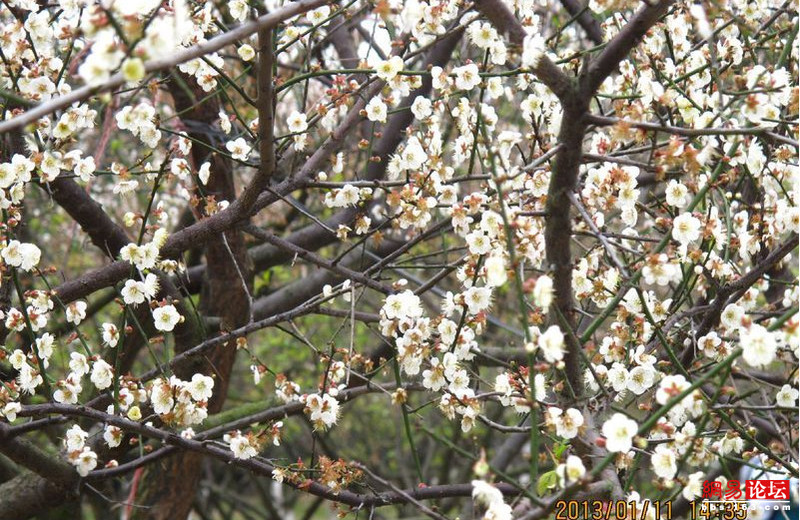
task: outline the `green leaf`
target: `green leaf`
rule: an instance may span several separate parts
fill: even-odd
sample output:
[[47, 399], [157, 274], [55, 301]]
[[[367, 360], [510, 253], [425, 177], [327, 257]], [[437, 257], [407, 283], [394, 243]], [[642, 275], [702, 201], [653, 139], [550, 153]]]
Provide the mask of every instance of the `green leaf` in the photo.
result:
[[537, 494], [540, 496], [544, 496], [548, 491], [557, 487], [558, 483], [558, 477], [554, 469], [543, 474], [538, 478], [537, 489]]
[[554, 446], [554, 454], [555, 458], [560, 460], [568, 445], [559, 443]]

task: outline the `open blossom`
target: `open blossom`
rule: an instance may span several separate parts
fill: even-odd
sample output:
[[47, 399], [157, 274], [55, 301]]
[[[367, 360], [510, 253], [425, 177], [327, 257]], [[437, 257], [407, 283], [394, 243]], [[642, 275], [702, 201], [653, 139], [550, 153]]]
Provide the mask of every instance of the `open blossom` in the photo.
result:
[[73, 404], [77, 403], [79, 396], [82, 391], [82, 387], [80, 383], [80, 376], [76, 376], [71, 374], [67, 378], [57, 383], [58, 388], [53, 393], [53, 399], [57, 402], [65, 404]]
[[112, 425], [107, 425], [104, 430], [103, 438], [107, 445], [111, 448], [117, 447], [121, 444], [123, 436], [123, 431], [119, 428]]
[[21, 411], [21, 404], [17, 402], [8, 402], [0, 411], [0, 415], [4, 416], [9, 422], [14, 422], [17, 417], [17, 413]]
[[491, 304], [491, 289], [487, 287], [471, 287], [464, 292], [464, 301], [470, 314], [475, 315], [487, 309]]
[[94, 362], [90, 378], [91, 382], [95, 385], [98, 390], [103, 390], [111, 386], [113, 381], [113, 367], [102, 359], [99, 359]]
[[387, 118], [387, 105], [378, 97], [376, 97], [371, 99], [365, 108], [368, 120], [376, 122], [386, 122]]
[[165, 332], [171, 332], [174, 328], [181, 320], [181, 316], [173, 305], [170, 304], [158, 307], [152, 311], [154, 325], [157, 330]]
[[170, 384], [166, 381], [162, 379], [158, 379], [153, 382], [151, 390], [150, 400], [152, 404], [154, 412], [158, 414], [166, 414], [170, 412], [174, 404], [173, 390]]
[[776, 395], [776, 403], [778, 406], [790, 408], [795, 408], [798, 398], [800, 394], [797, 389], [787, 384], [783, 385]]
[[485, 508], [485, 512], [483, 518], [487, 520], [512, 520], [512, 507], [505, 503], [502, 492], [494, 486], [482, 480], [473, 480], [472, 483], [473, 488], [472, 495], [474, 501]]
[[739, 328], [742, 324], [742, 319], [745, 315], [745, 311], [740, 305], [733, 303], [728, 305], [724, 308], [720, 317], [720, 321], [723, 326], [730, 329], [734, 329]]
[[415, 318], [422, 316], [423, 310], [421, 303], [421, 299], [410, 290], [406, 290], [399, 293], [388, 296], [381, 310], [383, 315], [388, 319], [401, 319], [409, 317]]
[[585, 467], [581, 459], [574, 455], [569, 455], [565, 463], [557, 466], [556, 471], [561, 482], [562, 487], [566, 484], [570, 484], [576, 482], [585, 475], [586, 471]]
[[663, 444], [659, 444], [655, 449], [651, 459], [652, 466], [655, 474], [661, 478], [669, 480], [673, 478], [677, 472], [676, 455], [674, 450]]
[[638, 426], [636, 422], [620, 413], [615, 413], [611, 418], [604, 422], [602, 428], [602, 432], [606, 440], [606, 449], [610, 452], [620, 452], [624, 453], [630, 450], [632, 446], [632, 440], [638, 430]]
[[208, 401], [211, 397], [213, 393], [214, 381], [211, 377], [201, 374], [193, 374], [191, 381], [188, 385], [188, 389], [192, 397], [196, 401]]
[[244, 0], [231, 0], [228, 2], [228, 6], [231, 17], [240, 22], [244, 21], [247, 17], [249, 10], [248, 3]]
[[507, 280], [507, 275], [505, 261], [504, 257], [499, 254], [493, 254], [487, 259], [485, 264], [487, 285], [494, 287], [498, 287], [504, 284]]
[[70, 355], [69, 367], [72, 373], [80, 377], [90, 372], [90, 368], [86, 356], [78, 352], [72, 352]]
[[706, 471], [699, 471], [691, 474], [689, 476], [687, 484], [682, 489], [681, 494], [687, 501], [691, 501], [701, 496], [703, 491], [703, 487], [706, 476]]
[[697, 240], [700, 236], [701, 221], [689, 213], [684, 213], [674, 219], [672, 235], [674, 239], [683, 245], [685, 245]]
[[544, 275], [537, 278], [533, 291], [533, 296], [534, 302], [546, 312], [551, 304], [553, 296], [553, 281], [551, 277], [546, 275]]
[[139, 281], [129, 279], [125, 283], [124, 287], [120, 290], [124, 303], [127, 305], [137, 305], [143, 303], [145, 300], [145, 288], [143, 283]]
[[416, 119], [422, 120], [428, 118], [433, 112], [432, 104], [431, 100], [423, 96], [417, 96], [411, 106], [411, 110], [414, 115]]
[[86, 439], [88, 438], [88, 432], [84, 431], [79, 425], [74, 425], [69, 429], [67, 430], [64, 441], [66, 449], [70, 452], [80, 450], [84, 447]]
[[226, 439], [235, 458], [240, 459], [249, 459], [256, 456], [258, 453], [259, 446], [255, 437], [251, 434], [243, 435], [238, 430], [231, 434], [226, 435]]
[[30, 271], [38, 265], [41, 257], [41, 251], [36, 245], [28, 243], [21, 243], [16, 240], [11, 240], [0, 252], [2, 257], [6, 264], [19, 268], [25, 271]]
[[226, 149], [231, 153], [231, 157], [236, 160], [243, 161], [247, 160], [252, 149], [247, 143], [244, 138], [237, 138], [236, 140], [230, 141], [226, 143]]
[[41, 337], [36, 339], [35, 343], [36, 345], [37, 353], [40, 359], [44, 361], [45, 368], [48, 366], [48, 361], [53, 353], [53, 347], [55, 340], [54, 336], [49, 333], [45, 333]]
[[75, 301], [67, 305], [66, 312], [66, 318], [68, 322], [78, 326], [83, 320], [86, 316], [87, 304], [85, 301]]
[[684, 376], [680, 374], [670, 375], [663, 378], [659, 383], [659, 387], [655, 394], [656, 400], [661, 405], [665, 404], [673, 398], [676, 397], [691, 386]]
[[665, 191], [667, 205], [668, 204], [675, 207], [682, 207], [686, 205], [688, 191], [687, 187], [683, 184], [675, 180], [671, 180], [668, 184]]
[[551, 407], [547, 409], [548, 419], [556, 428], [556, 434], [562, 438], [569, 439], [576, 437], [579, 429], [584, 423], [584, 419], [582, 415], [577, 409], [571, 408], [565, 411], [555, 407]]
[[417, 138], [411, 138], [407, 143], [400, 156], [403, 169], [415, 170], [421, 168], [424, 163], [428, 160], [428, 156], [424, 148]]
[[154, 268], [158, 260], [160, 244], [154, 239], [154, 241], [141, 246], [134, 243], [130, 243], [120, 249], [120, 258], [129, 262], [137, 267], [141, 271]]
[[403, 59], [398, 56], [393, 56], [387, 60], [384, 60], [377, 64], [376, 69], [376, 74], [382, 81], [391, 81], [403, 69], [404, 65]]
[[740, 344], [742, 348], [742, 359], [749, 365], [753, 367], [763, 367], [770, 364], [775, 358], [778, 346], [775, 335], [762, 326], [757, 324], [753, 324], [747, 329], [743, 329], [740, 334]]
[[78, 453], [70, 456], [70, 459], [77, 469], [78, 473], [82, 476], [87, 476], [89, 472], [97, 467], [97, 454], [91, 450], [87, 445]]
[[294, 133], [300, 133], [305, 132], [308, 128], [307, 117], [305, 113], [296, 111], [293, 111], [286, 120], [289, 132]]
[[543, 333], [538, 337], [538, 347], [547, 362], [551, 363], [562, 360], [564, 356], [564, 335], [558, 326], [552, 325]]
[[337, 422], [339, 410], [339, 403], [334, 397], [329, 394], [311, 394], [306, 397], [305, 405], [305, 411], [314, 426], [314, 428], [324, 430], [329, 428]]
[[20, 389], [23, 393], [34, 394], [37, 387], [43, 383], [43, 378], [41, 374], [29, 364], [26, 363], [21, 366], [17, 379]]
[[545, 39], [539, 34], [530, 34], [525, 37], [523, 45], [522, 64], [526, 67], [533, 69], [537, 68], [541, 59], [544, 55], [546, 47]]
[[634, 367], [629, 373], [625, 383], [628, 390], [632, 391], [635, 395], [641, 395], [653, 386], [655, 383], [657, 372], [652, 366], [648, 365]]
[[107, 322], [102, 324], [101, 329], [102, 338], [104, 344], [113, 349], [117, 344], [119, 340], [119, 331], [116, 325]]
[[457, 89], [469, 91], [475, 87], [480, 83], [481, 79], [477, 65], [473, 64], [469, 64], [461, 67], [454, 68], [453, 73], [455, 76], [455, 85]]

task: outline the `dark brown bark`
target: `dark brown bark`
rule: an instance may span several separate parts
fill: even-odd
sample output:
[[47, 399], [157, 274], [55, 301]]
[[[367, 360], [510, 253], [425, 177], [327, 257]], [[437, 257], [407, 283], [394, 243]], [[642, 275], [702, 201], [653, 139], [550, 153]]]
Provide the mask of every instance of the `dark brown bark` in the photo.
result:
[[603, 44], [603, 32], [600, 24], [593, 16], [592, 12], [579, 0], [561, 0], [562, 4], [572, 17], [577, 16], [577, 21], [586, 33], [587, 37], [594, 43], [598, 45]]
[[550, 311], [550, 319], [552, 323], [560, 326], [564, 332], [567, 347], [564, 361], [567, 379], [575, 396], [579, 396], [582, 390], [582, 379], [580, 346], [573, 332], [576, 328], [572, 280], [572, 266], [571, 246], [572, 234], [570, 193], [576, 189], [586, 127], [581, 118], [587, 107], [586, 104], [576, 104], [565, 108], [558, 140], [561, 146], [555, 158], [547, 197], [546, 212], [545, 242], [547, 269], [552, 273], [554, 296]]
[[[252, 286], [252, 269], [243, 236], [239, 230], [231, 229], [208, 241], [205, 248], [206, 266], [201, 308], [202, 314], [220, 317], [222, 330], [230, 330], [246, 324], [250, 317], [250, 293]], [[136, 499], [152, 507], [136, 509], [134, 518], [154, 520], [179, 520], [187, 517], [192, 507], [201, 473], [202, 455], [194, 452], [181, 452], [172, 457], [153, 465], [142, 480], [141, 494]], [[208, 405], [209, 415], [221, 411], [226, 398], [235, 357], [236, 349], [221, 345], [204, 356], [175, 369], [177, 377], [189, 380], [194, 373], [204, 373], [215, 378], [214, 393]], [[196, 141], [192, 149], [192, 160], [197, 167], [207, 160], [211, 162], [210, 177], [205, 189], [206, 196], [218, 201], [234, 202], [236, 194], [231, 161], [219, 154], [211, 153], [201, 144], [207, 142], [208, 136], [199, 134], [189, 134]], [[175, 88], [173, 93], [176, 109], [189, 119], [210, 125], [216, 120], [220, 107], [215, 98], [198, 104], [197, 99], [203, 98], [202, 91], [194, 81], [184, 76], [187, 84], [191, 85], [194, 96], [190, 97], [183, 89]], [[262, 112], [260, 120], [261, 128], [271, 124], [271, 59], [266, 80], [259, 75], [259, 83], [268, 82], [270, 87], [265, 91], [259, 90], [259, 103], [268, 95], [269, 115]], [[246, 194], [252, 204], [260, 191], [269, 179], [274, 163], [270, 162], [257, 175], [262, 178], [251, 184], [250, 192]], [[260, 130], [262, 161], [268, 162], [272, 144], [272, 133]], [[180, 341], [176, 337], [176, 354], [194, 346], [194, 341]], [[266, 31], [264, 37], [271, 43], [271, 31]]]
[[90, 238], [93, 244], [99, 248], [103, 254], [114, 260], [117, 256], [120, 249], [132, 241], [121, 227], [114, 222], [103, 209], [101, 205], [88, 194], [85, 189], [69, 178], [59, 177], [49, 185], [53, 198], [72, 218]]

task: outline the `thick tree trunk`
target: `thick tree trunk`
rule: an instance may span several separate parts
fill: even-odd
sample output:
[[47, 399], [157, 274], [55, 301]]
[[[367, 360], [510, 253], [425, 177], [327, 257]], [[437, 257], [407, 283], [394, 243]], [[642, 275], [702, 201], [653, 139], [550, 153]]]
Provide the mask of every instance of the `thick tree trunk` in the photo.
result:
[[[234, 229], [208, 242], [205, 251], [207, 266], [201, 303], [203, 315], [221, 317], [221, 330], [229, 330], [247, 324], [250, 314], [250, 290], [252, 286], [252, 270], [242, 234]], [[187, 517], [192, 507], [201, 473], [202, 455], [190, 452], [181, 452], [150, 469], [142, 480], [141, 491], [135, 502], [153, 507], [136, 509], [135, 518], [153, 520], [179, 520]], [[176, 376], [187, 379], [198, 372], [213, 376], [215, 381], [213, 396], [208, 404], [208, 411], [210, 415], [220, 411], [227, 395], [236, 349], [230, 346], [222, 346], [201, 360], [177, 371]], [[192, 158], [196, 169], [205, 161], [211, 161], [211, 175], [204, 189], [206, 196], [213, 196], [216, 201], [234, 201], [235, 191], [230, 161], [218, 154], [212, 154], [200, 143], [209, 141], [208, 135], [203, 133], [189, 133], [195, 141], [192, 148]], [[173, 91], [176, 109], [184, 114], [185, 118], [206, 125], [213, 124], [219, 112], [219, 105], [214, 97], [199, 105], [179, 87]], [[195, 99], [203, 98], [202, 93], [193, 80], [184, 77], [193, 90]], [[176, 341], [176, 353], [191, 347], [190, 343]]]

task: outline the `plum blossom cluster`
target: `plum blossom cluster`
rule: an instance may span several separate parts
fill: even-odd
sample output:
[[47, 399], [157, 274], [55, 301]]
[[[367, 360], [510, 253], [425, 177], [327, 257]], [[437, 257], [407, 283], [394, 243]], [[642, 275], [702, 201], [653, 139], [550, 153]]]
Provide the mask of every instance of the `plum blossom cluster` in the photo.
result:
[[214, 379], [208, 376], [199, 373], [193, 375], [191, 381], [183, 381], [173, 375], [169, 379], [159, 378], [155, 379], [149, 386], [149, 399], [153, 412], [159, 415], [165, 422], [179, 426], [189, 426], [202, 423], [207, 416], [207, 406], [209, 399], [213, 396]]
[[280, 446], [280, 431], [283, 425], [282, 421], [277, 421], [270, 427], [258, 434], [251, 432], [244, 434], [238, 430], [228, 433], [223, 436], [223, 441], [228, 443], [229, 447], [235, 458], [240, 459], [249, 459], [258, 455], [265, 443], [270, 443], [276, 446]]
[[[589, 402], [608, 400], [597, 445], [613, 455], [616, 468], [630, 470], [640, 454], [665, 488], [679, 478], [687, 501], [698, 496], [704, 469], [716, 459], [739, 458], [756, 444], [747, 429], [724, 424], [709, 432], [706, 417], [718, 417], [706, 389], [694, 382], [704, 371], [728, 362], [733, 375], [749, 382], [766, 370], [784, 377], [759, 398], [782, 411], [797, 407], [798, 320], [789, 310], [797, 306], [798, 288], [789, 269], [755, 267], [799, 230], [796, 112], [798, 92], [790, 27], [754, 44], [752, 30], [797, 17], [778, 0], [731, 0], [725, 7], [675, 4], [609, 76], [591, 101], [590, 127], [567, 214], [573, 263], [553, 266], [547, 261], [554, 186], [561, 129], [569, 122], [558, 96], [536, 71], [549, 58], [570, 75], [586, 54], [578, 23], [555, 27], [545, 3], [522, 0], [504, 3], [521, 26], [523, 45], [509, 45], [508, 34], [456, 0], [409, 0], [372, 6], [354, 19], [353, 33], [371, 32], [347, 67], [341, 49], [328, 52], [335, 6], [322, 5], [275, 29], [275, 144], [282, 171], [302, 197], [279, 195], [288, 206], [327, 231], [326, 239], [377, 245], [385, 238], [412, 246], [440, 225], [444, 254], [420, 246], [420, 258], [446, 258], [430, 284], [403, 271], [404, 258], [383, 267], [393, 291], [375, 305], [380, 334], [388, 340], [400, 379], [417, 381], [447, 419], [459, 422], [463, 433], [474, 430], [490, 400], [567, 445], [593, 429], [589, 409], [570, 401], [563, 382], [579, 348], [578, 375]], [[177, 65], [181, 82], [194, 84], [216, 104], [208, 123], [177, 109], [178, 90], [170, 93], [148, 63], [207, 41], [231, 20], [241, 24], [260, 13], [254, 4], [238, 0], [223, 3], [143, 0], [103, 3], [62, 0], [51, 5], [15, 0], [0, 13], [1, 86], [15, 103], [3, 102], [4, 117], [10, 119], [29, 103], [46, 103], [85, 85], [98, 88], [118, 73], [126, 81], [121, 91], [73, 104], [34, 121], [0, 164], [0, 208], [4, 213], [0, 251], [2, 283], [14, 283], [17, 301], [4, 307], [0, 319], [26, 343], [10, 338], [1, 355], [15, 373], [0, 389], [0, 416], [13, 423], [30, 395], [73, 406], [95, 391], [114, 396], [106, 411], [136, 421], [153, 419], [190, 437], [207, 415], [215, 379], [197, 372], [188, 382], [165, 374], [145, 382], [121, 373], [115, 361], [125, 337], [138, 332], [128, 315], [142, 310], [158, 334], [177, 332], [191, 313], [172, 289], [183, 260], [162, 256], [170, 231], [229, 209], [229, 202], [207, 193], [212, 177], [223, 172], [216, 159], [231, 163], [231, 184], [239, 188], [257, 174], [265, 141], [249, 82], [264, 51], [253, 36]], [[73, 180], [123, 224], [133, 235], [116, 255], [131, 274], [118, 281], [120, 316], [92, 320], [92, 297], [62, 303], [48, 281], [57, 252], [43, 251], [18, 224], [39, 210], [25, 200], [31, 185]], [[299, 403], [316, 431], [328, 431], [342, 420], [341, 392], [362, 356], [353, 325], [350, 353], [324, 358], [324, 379], [313, 394], [252, 357], [252, 381], [273, 377], [275, 397], [283, 404]], [[279, 445], [282, 422], [261, 430], [229, 432], [223, 439], [236, 460], [256, 457], [267, 444]], [[619, 0], [591, 0], [589, 6], [607, 41], [621, 30], [638, 4]], [[65, 457], [85, 476], [98, 466], [98, 456], [88, 433], [75, 424], [66, 431]], [[511, 518], [511, 509], [495, 486], [476, 479], [472, 495], [488, 519]], [[464, 26], [464, 41], [448, 61], [423, 66], [418, 58], [455, 26]], [[319, 458], [318, 480], [335, 491], [347, 488], [360, 474], [344, 462]], [[572, 454], [554, 459], [553, 466], [562, 488], [582, 480], [586, 461]], [[381, 157], [376, 150], [401, 116], [412, 120], [395, 138], [399, 144]], [[339, 291], [355, 319], [358, 287], [348, 279]], [[302, 484], [303, 467], [275, 469], [274, 479]], [[101, 436], [108, 447], [121, 446], [126, 433], [107, 424]], [[563, 326], [560, 303], [574, 301], [577, 330]], [[670, 409], [646, 432], [643, 416], [668, 404]], [[339, 151], [351, 126], [361, 132], [352, 151]], [[259, 225], [284, 218], [277, 208], [273, 214], [246, 215]], [[401, 386], [391, 396], [395, 404], [406, 405], [410, 392]], [[495, 367], [485, 371], [478, 361], [499, 351]], [[331, 285], [323, 286], [322, 297], [337, 303]], [[312, 213], [333, 214], [333, 229]], [[773, 52], [774, 63], [756, 63]], [[297, 171], [305, 159], [315, 167]], [[415, 94], [430, 82], [430, 94]], [[284, 75], [297, 68], [298, 81]], [[719, 314], [719, 325], [704, 319]]]
[[473, 490], [472, 495], [474, 502], [484, 508], [484, 513], [482, 518], [486, 520], [509, 520], [513, 519], [511, 506], [505, 503], [502, 492], [494, 486], [482, 480], [473, 480], [472, 483]]

